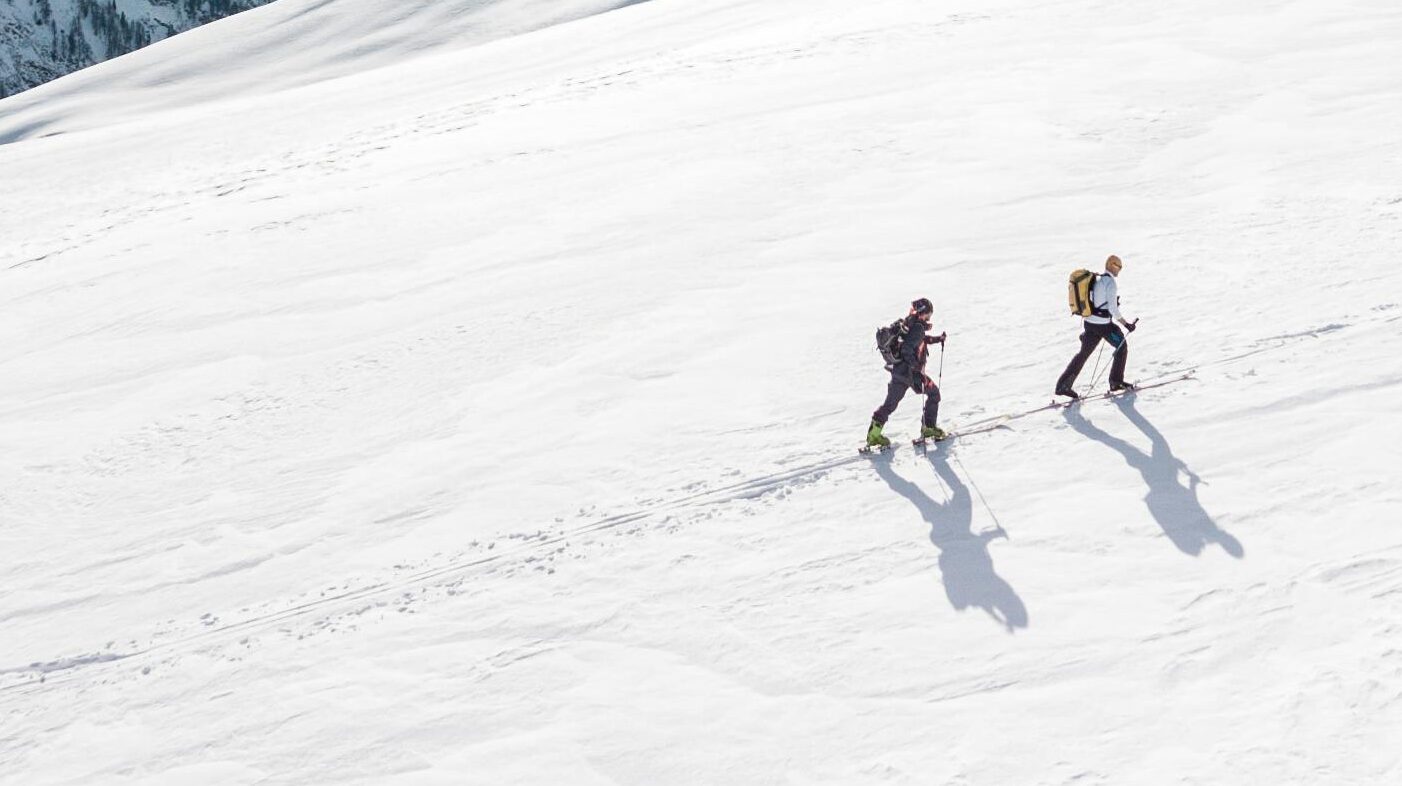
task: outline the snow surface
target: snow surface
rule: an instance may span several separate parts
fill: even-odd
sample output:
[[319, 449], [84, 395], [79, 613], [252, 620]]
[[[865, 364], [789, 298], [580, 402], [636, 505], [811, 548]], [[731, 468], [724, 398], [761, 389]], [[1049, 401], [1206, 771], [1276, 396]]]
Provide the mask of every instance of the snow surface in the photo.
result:
[[[1367, 0], [1154, 3], [771, 0], [452, 4], [505, 22], [447, 29], [428, 3], [279, 1], [0, 102], [0, 617], [0, 781], [9, 784], [725, 784], [1396, 783], [1402, 774], [1402, 490], [1402, 278], [1401, 5]], [[1124, 257], [1124, 312], [1144, 321], [1132, 338], [1131, 379], [1197, 373], [1127, 400], [1029, 416], [932, 451], [864, 459], [853, 450], [885, 388], [871, 333], [920, 294], [936, 300], [936, 328], [948, 330], [942, 423], [954, 426], [1043, 404], [1077, 337], [1064, 305], [1065, 274], [1113, 252]], [[298, 11], [366, 36], [363, 48], [287, 25]], [[384, 46], [364, 26], [393, 16], [399, 44]], [[890, 424], [898, 439], [916, 429], [913, 398]]]
[[[217, 14], [229, 15], [272, 0], [226, 0], [214, 10], [208, 0], [106, 0], [1, 0], [0, 5], [0, 93], [17, 93], [142, 45], [165, 38], [209, 21]], [[124, 34], [118, 25], [128, 26]]]

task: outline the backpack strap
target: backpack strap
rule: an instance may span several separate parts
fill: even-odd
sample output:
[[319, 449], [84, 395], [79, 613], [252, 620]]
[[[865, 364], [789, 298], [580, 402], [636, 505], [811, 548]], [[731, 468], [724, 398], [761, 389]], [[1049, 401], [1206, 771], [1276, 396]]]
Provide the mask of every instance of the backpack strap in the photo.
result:
[[1096, 285], [1103, 274], [1092, 273], [1092, 282], [1089, 291], [1089, 300], [1093, 316], [1104, 318], [1111, 318], [1111, 314], [1108, 309], [1108, 299], [1105, 307], [1101, 307], [1096, 304], [1094, 292]]

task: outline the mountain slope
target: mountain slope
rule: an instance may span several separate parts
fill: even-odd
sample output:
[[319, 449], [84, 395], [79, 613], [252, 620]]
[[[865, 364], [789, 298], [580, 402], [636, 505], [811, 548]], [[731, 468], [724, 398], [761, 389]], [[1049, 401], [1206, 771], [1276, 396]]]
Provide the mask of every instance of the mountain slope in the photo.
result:
[[[1224, 783], [1390, 783], [1399, 773], [1402, 540], [1396, 535], [1402, 276], [1392, 262], [1402, 234], [1402, 150], [1392, 134], [1402, 102], [1392, 63], [1402, 12], [1369, 2], [1265, 2], [1234, 11], [1183, 0], [1148, 7], [1022, 0], [949, 6], [906, 0], [658, 0], [487, 40], [449, 38], [430, 56], [394, 45], [364, 59], [327, 40], [283, 39], [284, 0], [0, 102], [0, 171], [7, 197], [0, 244], [0, 551], [0, 780], [28, 783]], [[1076, 345], [1077, 325], [1064, 312], [1065, 275], [1117, 252], [1125, 312], [1143, 320], [1131, 340], [1130, 377], [1148, 379], [1195, 368], [1194, 378], [1117, 402], [1031, 416], [919, 457], [908, 449], [871, 461], [853, 451], [886, 384], [870, 336], [920, 294], [936, 301], [947, 426], [1039, 406]], [[209, 64], [148, 93], [139, 113], [108, 93], [178, 61]], [[413, 14], [397, 34], [433, 38], [439, 18]], [[909, 436], [919, 407], [908, 399], [889, 431]], [[255, 50], [267, 83], [229, 66]], [[360, 3], [371, 18], [400, 6]]]
[[[163, 109], [260, 96], [406, 62], [443, 50], [483, 44], [635, 4], [641, 0], [420, 0], [364, 3], [359, 0], [282, 0], [185, 33], [179, 45], [162, 42], [122, 58], [120, 62], [103, 63], [0, 103], [0, 143], [109, 124], [125, 118], [149, 118]], [[391, 101], [402, 86], [389, 77], [367, 101]]]
[[117, 57], [197, 26], [265, 4], [270, 0], [77, 0], [5, 0], [0, 6], [0, 99], [102, 61]]

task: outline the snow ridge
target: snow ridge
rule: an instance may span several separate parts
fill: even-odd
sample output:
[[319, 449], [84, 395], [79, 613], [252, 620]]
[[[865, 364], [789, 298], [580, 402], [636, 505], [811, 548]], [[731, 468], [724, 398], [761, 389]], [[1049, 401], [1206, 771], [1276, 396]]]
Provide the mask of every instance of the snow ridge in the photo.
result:
[[270, 0], [89, 0], [5, 0], [0, 7], [0, 100], [88, 66], [129, 53], [187, 30], [273, 1]]

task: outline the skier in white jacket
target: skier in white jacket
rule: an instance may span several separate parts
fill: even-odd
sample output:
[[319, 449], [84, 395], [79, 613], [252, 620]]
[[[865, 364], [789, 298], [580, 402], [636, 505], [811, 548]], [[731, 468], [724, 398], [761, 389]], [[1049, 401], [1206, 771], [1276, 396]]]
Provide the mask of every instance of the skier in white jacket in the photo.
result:
[[[1098, 275], [1091, 289], [1092, 316], [1084, 317], [1083, 331], [1080, 337], [1081, 347], [1056, 383], [1055, 393], [1075, 399], [1080, 397], [1073, 388], [1077, 377], [1087, 360], [1101, 340], [1107, 341], [1115, 350], [1109, 374], [1110, 391], [1134, 390], [1134, 385], [1124, 380], [1128, 351], [1126, 333], [1134, 331], [1138, 320], [1129, 321], [1120, 313], [1117, 278], [1124, 265], [1118, 256], [1110, 255], [1105, 264], [1106, 274]], [[1115, 322], [1125, 327], [1123, 331]]]

